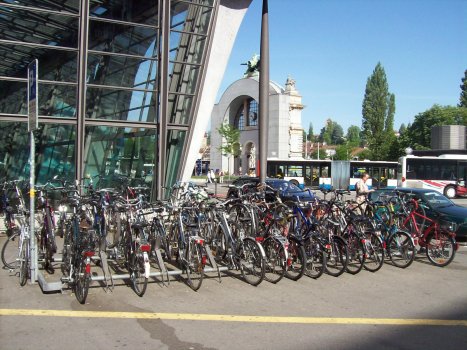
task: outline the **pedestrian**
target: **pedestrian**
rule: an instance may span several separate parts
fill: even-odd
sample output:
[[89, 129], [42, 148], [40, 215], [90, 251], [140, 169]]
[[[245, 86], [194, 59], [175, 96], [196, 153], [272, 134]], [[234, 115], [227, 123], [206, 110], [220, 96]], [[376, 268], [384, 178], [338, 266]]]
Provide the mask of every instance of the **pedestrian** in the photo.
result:
[[224, 172], [222, 169], [219, 174], [219, 177], [220, 183], [224, 183]]
[[366, 183], [369, 178], [369, 174], [366, 172], [364, 172], [361, 177], [361, 178], [356, 184], [356, 201], [359, 206], [360, 209], [362, 214], [364, 213], [366, 206], [366, 204], [364, 203], [367, 199], [369, 193], [374, 192], [373, 188], [372, 190], [369, 189], [367, 184]]
[[207, 174], [207, 183], [212, 183], [212, 180], [211, 171], [212, 170], [208, 169]]
[[210, 172], [211, 182], [215, 182], [215, 174], [213, 169], [211, 169]]

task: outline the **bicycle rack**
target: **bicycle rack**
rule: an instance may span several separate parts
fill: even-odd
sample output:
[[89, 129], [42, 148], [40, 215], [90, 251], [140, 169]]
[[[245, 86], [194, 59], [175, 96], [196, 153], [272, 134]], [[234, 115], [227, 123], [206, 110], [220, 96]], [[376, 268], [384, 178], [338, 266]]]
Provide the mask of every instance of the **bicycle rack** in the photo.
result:
[[217, 270], [219, 281], [220, 283], [221, 281], [221, 267], [217, 265], [211, 250], [209, 246], [205, 245], [204, 247], [211, 265], [213, 269]]

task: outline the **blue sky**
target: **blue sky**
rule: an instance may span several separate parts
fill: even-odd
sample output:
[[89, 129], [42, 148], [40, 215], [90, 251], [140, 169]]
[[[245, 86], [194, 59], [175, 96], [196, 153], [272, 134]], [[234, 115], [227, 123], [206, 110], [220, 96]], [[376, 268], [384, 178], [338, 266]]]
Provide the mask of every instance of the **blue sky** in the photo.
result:
[[[413, 121], [415, 115], [428, 109], [435, 104], [446, 105], [456, 105], [459, 101], [461, 80], [467, 67], [467, 0], [269, 0], [270, 50], [270, 79], [283, 86], [289, 74], [296, 82], [296, 86], [303, 97], [302, 125], [306, 130], [312, 122], [315, 135], [323, 127], [326, 119], [330, 118], [342, 125], [345, 132], [350, 125], [361, 126], [361, 109], [366, 82], [378, 62], [382, 64], [386, 73], [390, 92], [395, 93], [396, 103], [395, 128]], [[246, 67], [239, 64], [247, 61], [255, 53], [259, 54], [260, 24], [262, 0], [253, 0], [240, 28], [218, 95], [218, 99], [230, 84], [243, 76]]]

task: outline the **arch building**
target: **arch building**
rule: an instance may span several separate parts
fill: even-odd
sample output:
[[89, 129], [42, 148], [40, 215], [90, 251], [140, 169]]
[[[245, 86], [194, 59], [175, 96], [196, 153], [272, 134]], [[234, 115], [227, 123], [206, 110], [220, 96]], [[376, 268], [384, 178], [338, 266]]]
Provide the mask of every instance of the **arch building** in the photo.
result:
[[[211, 152], [210, 156], [211, 168], [218, 169], [234, 174], [247, 174], [255, 173], [259, 159], [258, 107], [259, 81], [257, 75], [237, 80], [226, 89], [219, 101], [213, 108], [211, 124]], [[270, 103], [269, 107], [268, 146], [267, 155], [268, 159], [283, 159], [302, 158], [303, 144], [303, 129], [301, 119], [301, 113], [303, 108], [302, 97], [296, 89], [294, 80], [289, 77], [284, 88], [272, 81], [269, 85]], [[238, 153], [233, 156], [222, 155], [219, 149], [223, 141], [218, 131], [219, 126], [223, 123], [232, 125], [240, 130], [240, 136]]]

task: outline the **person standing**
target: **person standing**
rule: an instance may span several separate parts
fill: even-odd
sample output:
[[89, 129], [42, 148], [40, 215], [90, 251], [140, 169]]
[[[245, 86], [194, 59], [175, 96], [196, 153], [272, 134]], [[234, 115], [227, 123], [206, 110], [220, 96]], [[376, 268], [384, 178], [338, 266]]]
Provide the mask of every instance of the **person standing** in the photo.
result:
[[207, 183], [212, 183], [211, 169], [208, 169], [207, 174]]
[[211, 168], [210, 172], [211, 182], [215, 182], [216, 178], [213, 168], [212, 170]]
[[369, 192], [370, 193], [375, 191], [373, 189], [369, 189], [367, 184], [366, 183], [369, 178], [369, 174], [365, 171], [362, 175], [361, 179], [356, 183], [356, 201], [360, 207], [363, 214], [366, 206], [367, 205], [363, 204], [366, 200], [368, 196]]
[[219, 177], [220, 183], [224, 183], [224, 172], [222, 169], [219, 174]]

